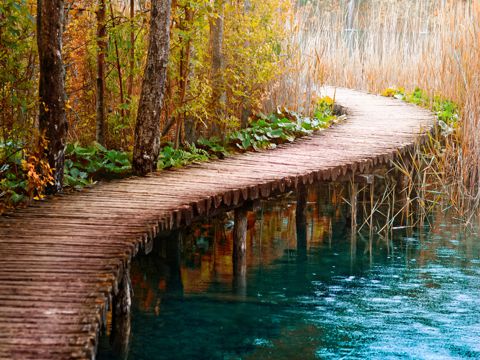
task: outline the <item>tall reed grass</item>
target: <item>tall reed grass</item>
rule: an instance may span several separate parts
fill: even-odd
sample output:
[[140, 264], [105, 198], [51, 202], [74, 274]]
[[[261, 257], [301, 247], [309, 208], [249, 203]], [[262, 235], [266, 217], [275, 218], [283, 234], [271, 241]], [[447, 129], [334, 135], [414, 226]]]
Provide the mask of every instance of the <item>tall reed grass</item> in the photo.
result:
[[338, 1], [321, 0], [298, 7], [292, 30], [292, 52], [297, 56], [291, 56], [284, 77], [273, 93], [277, 103], [284, 103], [304, 109], [309, 106], [316, 84], [326, 84], [354, 88], [379, 93], [385, 88], [393, 86], [404, 87], [409, 91], [419, 86], [432, 97], [439, 96], [455, 101], [461, 109], [461, 118], [455, 133], [446, 140], [441, 149], [432, 148], [443, 188], [449, 193], [451, 204], [462, 212], [478, 208], [480, 195], [480, 0], [388, 0]]

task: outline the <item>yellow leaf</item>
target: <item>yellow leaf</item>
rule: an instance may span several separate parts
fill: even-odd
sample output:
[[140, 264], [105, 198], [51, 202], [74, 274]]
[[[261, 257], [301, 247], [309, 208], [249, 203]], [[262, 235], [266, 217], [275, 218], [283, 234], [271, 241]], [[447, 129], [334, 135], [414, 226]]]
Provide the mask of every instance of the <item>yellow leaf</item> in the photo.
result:
[[324, 97], [320, 100], [323, 100], [323, 102], [329, 105], [333, 105], [334, 101], [331, 97], [327, 96]]
[[381, 94], [382, 96], [387, 97], [393, 97], [397, 92], [397, 90], [393, 88], [388, 88], [384, 90], [383, 90]]

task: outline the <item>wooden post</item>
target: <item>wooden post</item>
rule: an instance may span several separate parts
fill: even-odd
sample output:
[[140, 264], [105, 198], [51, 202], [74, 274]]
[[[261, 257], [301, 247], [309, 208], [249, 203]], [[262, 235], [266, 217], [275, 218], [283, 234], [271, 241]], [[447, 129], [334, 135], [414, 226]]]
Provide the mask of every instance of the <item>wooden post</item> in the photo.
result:
[[[372, 177], [372, 180], [370, 184], [370, 211], [369, 232], [369, 255], [370, 265], [372, 264], [373, 254], [373, 231], [374, 233], [373, 224], [373, 220], [375, 209], [374, 197], [375, 193], [375, 186], [374, 177]], [[387, 216], [387, 220], [388, 222], [388, 218]]]
[[306, 186], [302, 184], [298, 188], [297, 192], [296, 213], [296, 224], [297, 246], [297, 260], [302, 261], [306, 260], [307, 254], [307, 223], [306, 218], [307, 198], [308, 192]]
[[113, 298], [111, 343], [113, 351], [122, 358], [126, 358], [128, 354], [131, 328], [131, 312], [132, 290], [130, 276], [130, 270], [128, 266], [124, 270], [122, 278], [118, 286], [118, 294]]
[[352, 270], [356, 259], [357, 251], [357, 233], [356, 231], [352, 231], [350, 237], [350, 262], [351, 268]]
[[395, 195], [398, 199], [398, 206], [402, 214], [402, 224], [407, 221], [408, 208], [409, 204], [409, 180], [408, 176], [403, 173], [399, 171], [395, 171], [393, 176], [395, 183]]
[[246, 207], [239, 207], [234, 210], [234, 218], [233, 241], [233, 280], [234, 290], [238, 293], [245, 294], [246, 288], [246, 246], [247, 224], [247, 211]]
[[354, 179], [352, 179], [350, 185], [350, 195], [351, 215], [351, 229], [352, 233], [356, 232], [357, 224], [357, 200], [358, 188], [358, 184], [354, 182]]
[[373, 220], [375, 209], [374, 197], [375, 189], [374, 177], [372, 177], [372, 180], [370, 184], [370, 214], [369, 229], [370, 237], [374, 236], [373, 235]]
[[179, 229], [174, 231], [166, 240], [166, 262], [168, 266], [169, 270], [169, 274], [167, 282], [167, 291], [170, 293], [183, 294], [183, 285], [181, 275], [181, 251], [184, 234], [184, 229]]

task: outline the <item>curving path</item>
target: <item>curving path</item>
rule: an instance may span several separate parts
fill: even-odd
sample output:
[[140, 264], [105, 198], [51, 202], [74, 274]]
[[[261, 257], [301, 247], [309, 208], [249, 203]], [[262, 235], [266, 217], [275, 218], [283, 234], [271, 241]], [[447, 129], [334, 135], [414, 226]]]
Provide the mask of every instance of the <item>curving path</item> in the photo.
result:
[[[355, 173], [367, 172], [379, 164], [384, 164], [412, 147], [418, 137], [431, 129], [434, 123], [434, 116], [426, 110], [395, 100], [346, 89], [336, 89], [336, 102], [347, 109], [348, 120], [325, 131], [271, 151], [249, 153], [186, 168], [156, 173], [144, 178], [136, 177], [97, 185], [93, 188], [65, 196], [57, 196], [49, 200], [0, 218], [0, 359], [47, 359], [94, 358], [99, 331], [112, 296], [118, 289], [118, 282], [125, 266], [138, 251], [150, 251], [153, 237], [160, 231], [190, 223], [194, 218], [213, 214], [221, 209], [236, 207], [244, 202], [294, 189], [300, 184], [332, 180]], [[333, 97], [333, 89], [324, 89], [328, 94]]]

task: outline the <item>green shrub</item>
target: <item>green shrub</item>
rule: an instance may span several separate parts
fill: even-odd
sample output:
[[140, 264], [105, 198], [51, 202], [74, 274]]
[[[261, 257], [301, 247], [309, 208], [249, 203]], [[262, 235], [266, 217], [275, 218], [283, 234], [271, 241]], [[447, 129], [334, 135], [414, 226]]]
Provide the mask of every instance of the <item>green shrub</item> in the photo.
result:
[[315, 108], [313, 117], [306, 117], [287, 109], [283, 109], [267, 116], [261, 115], [258, 119], [251, 123], [251, 127], [231, 133], [227, 138], [228, 144], [234, 146], [242, 151], [266, 149], [274, 148], [279, 144], [288, 142], [292, 142], [297, 138], [311, 134], [315, 131], [319, 131], [328, 127], [337, 119], [333, 114], [333, 101], [327, 97], [320, 99]]
[[66, 152], [64, 181], [66, 186], [80, 188], [90, 184], [101, 178], [112, 178], [125, 176], [131, 174], [131, 165], [128, 153], [115, 150], [109, 150], [97, 143], [87, 147], [82, 147], [77, 143], [67, 144]]
[[163, 169], [174, 167], [181, 167], [191, 163], [208, 161], [211, 157], [207, 151], [202, 149], [197, 148], [194, 144], [189, 145], [185, 148], [181, 149], [175, 149], [172, 144], [169, 143], [168, 145], [163, 147], [160, 153], [158, 163], [158, 168]]

